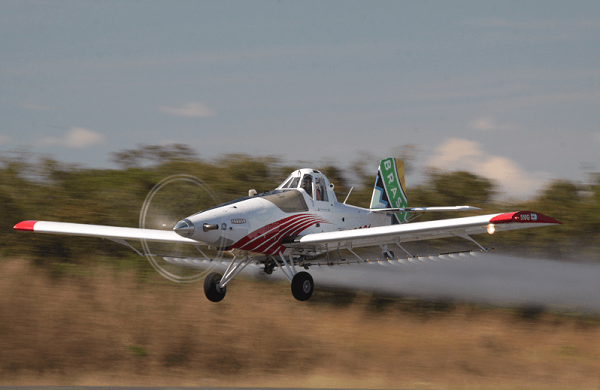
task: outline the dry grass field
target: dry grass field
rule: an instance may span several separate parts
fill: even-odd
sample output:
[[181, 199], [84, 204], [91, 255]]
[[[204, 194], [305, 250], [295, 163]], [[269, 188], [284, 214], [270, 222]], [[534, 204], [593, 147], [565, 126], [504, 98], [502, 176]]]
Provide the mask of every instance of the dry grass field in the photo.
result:
[[600, 326], [597, 319], [541, 311], [511, 309], [445, 302], [428, 302], [406, 298], [388, 299], [365, 293], [315, 292], [314, 300], [304, 303], [295, 301], [289, 292], [289, 284], [237, 279], [229, 286], [226, 299], [217, 305], [204, 298], [202, 283], [176, 286], [159, 278], [139, 284], [133, 272], [117, 272], [111, 267], [94, 266], [80, 275], [51, 279], [44, 270], [30, 266], [28, 261], [5, 259], [0, 262], [0, 385], [262, 386], [460, 389], [600, 389]]

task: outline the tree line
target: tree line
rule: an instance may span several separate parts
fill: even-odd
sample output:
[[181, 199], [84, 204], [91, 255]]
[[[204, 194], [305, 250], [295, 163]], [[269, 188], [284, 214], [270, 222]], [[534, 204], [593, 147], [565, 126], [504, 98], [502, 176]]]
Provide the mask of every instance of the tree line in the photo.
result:
[[[87, 261], [146, 263], [125, 246], [99, 239], [22, 233], [12, 230], [15, 223], [27, 219], [138, 227], [141, 207], [149, 192], [165, 177], [182, 173], [198, 178], [211, 188], [216, 198], [223, 202], [247, 195], [250, 188], [262, 192], [275, 188], [296, 168], [280, 158], [237, 154], [229, 154], [210, 161], [201, 159], [193, 150], [184, 145], [145, 146], [113, 153], [112, 158], [118, 169], [94, 169], [60, 162], [50, 157], [36, 157], [24, 152], [12, 152], [0, 158], [0, 253], [3, 257], [16, 256], [33, 258], [36, 264], [50, 267], [62, 264], [81, 264]], [[482, 212], [451, 214], [423, 214], [418, 221], [517, 210], [531, 210], [548, 215], [564, 223], [560, 226], [499, 233], [493, 236], [477, 235], [481, 243], [509, 253], [575, 260], [600, 261], [600, 175], [584, 185], [566, 180], [551, 180], [535, 198], [525, 201], [498, 201], [497, 188], [492, 180], [464, 171], [448, 172], [431, 170], [423, 184], [407, 187], [409, 206], [469, 205], [483, 208]], [[347, 203], [368, 208], [375, 177], [374, 168], [357, 159], [349, 172], [332, 163], [318, 167], [334, 184], [338, 200], [343, 201], [350, 188], [350, 176], [358, 181]], [[180, 206], [183, 198], [198, 211], [207, 205], [194, 198], [193, 190], [164, 190], [162, 202], [171, 213], [184, 212]], [[447, 240], [437, 240], [428, 244], [441, 250], [449, 245]]]

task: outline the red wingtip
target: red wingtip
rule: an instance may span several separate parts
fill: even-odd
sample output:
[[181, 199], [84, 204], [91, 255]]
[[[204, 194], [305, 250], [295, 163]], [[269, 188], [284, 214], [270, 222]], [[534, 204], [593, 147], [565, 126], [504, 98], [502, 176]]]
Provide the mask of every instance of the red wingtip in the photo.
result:
[[517, 212], [512, 212], [501, 214], [491, 219], [490, 222], [495, 224], [508, 223], [547, 223], [562, 224], [561, 222], [553, 218], [547, 216], [543, 214], [530, 211], [521, 211]]
[[13, 229], [15, 230], [22, 231], [33, 231], [34, 229], [34, 225], [39, 221], [35, 221], [29, 220], [27, 221], [23, 221], [16, 224]]

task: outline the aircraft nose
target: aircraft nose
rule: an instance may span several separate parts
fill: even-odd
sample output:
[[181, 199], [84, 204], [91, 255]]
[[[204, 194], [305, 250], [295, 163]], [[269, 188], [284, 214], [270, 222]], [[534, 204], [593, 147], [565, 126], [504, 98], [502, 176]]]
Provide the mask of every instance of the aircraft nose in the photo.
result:
[[173, 227], [173, 231], [182, 236], [187, 238], [191, 238], [195, 230], [195, 227], [193, 223], [188, 219], [184, 219], [180, 221]]

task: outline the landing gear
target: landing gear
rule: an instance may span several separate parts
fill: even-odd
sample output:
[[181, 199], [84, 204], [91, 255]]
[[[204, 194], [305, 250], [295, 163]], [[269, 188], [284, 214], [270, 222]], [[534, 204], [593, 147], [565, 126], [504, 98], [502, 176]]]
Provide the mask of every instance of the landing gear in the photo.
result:
[[217, 273], [211, 273], [205, 278], [204, 285], [204, 289], [207, 299], [213, 302], [220, 302], [224, 297], [226, 293], [226, 286], [220, 287], [221, 275]]
[[236, 263], [236, 256], [234, 256], [225, 272], [223, 276], [217, 273], [210, 273], [206, 278], [204, 284], [205, 295], [211, 302], [219, 302], [224, 298], [226, 291], [226, 285], [252, 261], [245, 251], [243, 257], [239, 262]]
[[289, 256], [289, 263], [284, 256], [283, 253], [279, 253], [282, 263], [278, 262], [277, 258], [273, 258], [273, 260], [282, 272], [291, 283], [291, 290], [294, 297], [295, 298], [300, 301], [306, 301], [311, 297], [314, 290], [314, 282], [312, 276], [308, 273], [303, 271], [301, 272], [296, 272], [294, 261], [291, 253]]
[[395, 258], [394, 253], [394, 252], [388, 249], [388, 245], [386, 244], [382, 245], [380, 245], [380, 246], [382, 250], [382, 255], [384, 259], [388, 260], [393, 259]]
[[264, 266], [264, 270], [263, 270], [265, 274], [270, 275], [273, 273], [275, 266], [276, 265], [274, 261], [271, 260], [270, 262], [266, 262]]
[[291, 285], [291, 290], [293, 295], [297, 300], [302, 301], [306, 301], [311, 297], [314, 290], [314, 282], [312, 277], [309, 273], [305, 272], [299, 272], [293, 277]]
[[[291, 290], [294, 297], [300, 301], [306, 301], [311, 297], [314, 290], [314, 282], [312, 276], [306, 272], [296, 272], [294, 260], [290, 254], [288, 262], [281, 252], [280, 254], [281, 263], [275, 257], [271, 257], [269, 261], [265, 262], [264, 271], [267, 275], [273, 273], [273, 268], [278, 267], [291, 283]], [[220, 302], [225, 297], [227, 284], [252, 261], [247, 252], [244, 252], [243, 257], [240, 261], [236, 261], [236, 257], [233, 258], [223, 276], [218, 273], [211, 273], [205, 278], [204, 285], [204, 289], [207, 299], [213, 302]]]

